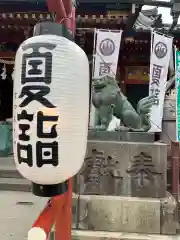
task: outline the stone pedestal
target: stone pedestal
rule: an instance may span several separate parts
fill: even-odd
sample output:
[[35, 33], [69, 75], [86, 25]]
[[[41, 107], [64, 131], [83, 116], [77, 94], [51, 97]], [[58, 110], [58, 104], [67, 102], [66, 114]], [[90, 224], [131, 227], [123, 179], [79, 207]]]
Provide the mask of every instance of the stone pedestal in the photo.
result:
[[165, 144], [154, 142], [154, 135], [149, 133], [109, 132], [94, 132], [90, 131], [89, 136], [87, 150], [84, 164], [80, 172], [74, 179], [73, 183], [74, 191], [80, 195], [74, 195], [73, 204], [73, 227], [77, 230], [73, 232], [73, 239], [77, 240], [106, 239], [134, 239], [138, 240], [165, 239], [172, 239], [171, 235], [175, 235], [177, 226], [176, 203], [175, 199], [166, 192], [167, 151], [167, 147]]
[[169, 198], [169, 196], [163, 199], [143, 198], [128, 197], [108, 196], [88, 196], [82, 195], [80, 196], [74, 195], [73, 200], [74, 218], [75, 222], [73, 224], [74, 228], [81, 230], [96, 231], [122, 232], [127, 233], [152, 234], [161, 234], [172, 235], [176, 234], [176, 203], [173, 198]]
[[160, 198], [165, 197], [166, 183], [167, 146], [161, 143], [143, 142], [133, 142], [111, 141], [106, 141], [88, 140], [87, 153], [85, 160], [84, 165], [76, 179], [74, 185], [74, 191], [83, 194], [108, 195], [141, 197], [149, 197]]

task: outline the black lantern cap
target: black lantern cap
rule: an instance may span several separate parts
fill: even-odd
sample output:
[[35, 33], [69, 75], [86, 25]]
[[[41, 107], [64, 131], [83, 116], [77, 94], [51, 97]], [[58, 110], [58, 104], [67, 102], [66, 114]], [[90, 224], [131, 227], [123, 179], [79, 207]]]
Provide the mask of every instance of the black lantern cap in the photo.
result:
[[67, 181], [59, 184], [49, 185], [44, 185], [40, 184], [32, 183], [32, 192], [35, 196], [44, 197], [52, 197], [63, 194], [64, 193], [68, 190], [68, 183]]
[[66, 37], [68, 39], [72, 41], [74, 41], [74, 37], [71, 31], [63, 24], [58, 23], [54, 22], [39, 22], [41, 23], [37, 23], [34, 27], [34, 31], [33, 36], [44, 35], [50, 34], [60, 36]]

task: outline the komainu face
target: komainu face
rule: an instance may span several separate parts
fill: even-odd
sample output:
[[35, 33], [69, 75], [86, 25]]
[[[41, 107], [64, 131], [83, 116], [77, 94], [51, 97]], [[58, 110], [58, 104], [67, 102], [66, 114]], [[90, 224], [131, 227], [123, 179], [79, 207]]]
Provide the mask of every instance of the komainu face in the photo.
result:
[[103, 90], [105, 88], [109, 86], [114, 86], [118, 87], [116, 80], [116, 79], [113, 78], [109, 76], [102, 76], [98, 78], [94, 78], [92, 82], [93, 91], [95, 92], [99, 92]]

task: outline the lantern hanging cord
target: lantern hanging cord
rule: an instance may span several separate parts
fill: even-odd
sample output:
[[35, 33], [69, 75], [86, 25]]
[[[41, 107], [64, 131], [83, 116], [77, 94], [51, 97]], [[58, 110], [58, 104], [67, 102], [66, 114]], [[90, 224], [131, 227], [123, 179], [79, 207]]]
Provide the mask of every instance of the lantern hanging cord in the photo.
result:
[[65, 20], [69, 19], [72, 20], [72, 16], [70, 17], [65, 17], [61, 19], [60, 24]]

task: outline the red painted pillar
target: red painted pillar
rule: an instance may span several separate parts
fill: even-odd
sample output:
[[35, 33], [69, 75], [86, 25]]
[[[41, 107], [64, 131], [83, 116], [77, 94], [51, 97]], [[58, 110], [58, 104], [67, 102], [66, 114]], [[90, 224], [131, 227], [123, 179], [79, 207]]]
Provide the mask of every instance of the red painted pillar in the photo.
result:
[[75, 0], [64, 0], [64, 5], [67, 10], [66, 12], [67, 14], [67, 19], [66, 17], [64, 24], [65, 22], [66, 27], [70, 30], [71, 30], [72, 34], [75, 35], [76, 27], [76, 9], [75, 4], [76, 6]]
[[57, 196], [56, 198], [58, 201], [53, 205], [53, 209], [54, 209], [56, 213], [55, 218], [55, 240], [70, 240], [72, 239], [71, 235], [72, 221], [72, 179], [70, 179], [68, 183], [68, 191], [63, 195]]
[[73, 4], [72, 0], [47, 0], [48, 6], [49, 13], [50, 12], [55, 12], [56, 14], [56, 22], [61, 23], [63, 23], [73, 34], [74, 36], [75, 32], [76, 25], [75, 6], [75, 1]]
[[64, 5], [62, 0], [47, 0], [48, 8], [49, 12], [53, 12], [57, 14], [56, 15], [57, 17], [62, 19], [65, 18], [66, 18], [66, 13]]
[[67, 17], [70, 13], [71, 15], [72, 10], [73, 0], [62, 0], [66, 11]]
[[69, 17], [67, 17], [64, 21], [65, 26], [70, 30], [71, 30], [72, 34], [75, 35], [76, 27], [76, 9], [74, 5], [72, 8], [71, 14], [70, 12]]

